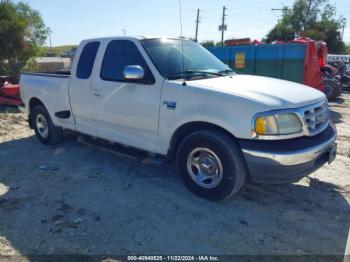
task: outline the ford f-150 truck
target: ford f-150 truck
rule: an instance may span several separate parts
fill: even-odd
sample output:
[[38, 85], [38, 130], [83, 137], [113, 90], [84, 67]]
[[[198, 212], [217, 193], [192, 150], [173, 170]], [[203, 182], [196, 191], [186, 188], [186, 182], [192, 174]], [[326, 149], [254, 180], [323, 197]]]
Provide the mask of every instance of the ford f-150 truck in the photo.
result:
[[212, 200], [221, 200], [237, 194], [248, 181], [263, 183], [295, 182], [308, 175], [326, 163], [334, 160], [336, 153], [336, 130], [329, 116], [328, 102], [324, 94], [310, 87], [286, 81], [262, 77], [236, 74], [196, 42], [170, 38], [110, 37], [83, 41], [77, 51], [70, 73], [49, 74], [41, 73], [22, 73], [20, 82], [23, 105], [22, 110], [29, 114], [29, 126], [35, 130], [37, 138], [44, 144], [53, 144], [61, 142], [63, 130], [67, 129], [145, 151], [175, 159], [178, 172], [188, 189], [199, 196]]

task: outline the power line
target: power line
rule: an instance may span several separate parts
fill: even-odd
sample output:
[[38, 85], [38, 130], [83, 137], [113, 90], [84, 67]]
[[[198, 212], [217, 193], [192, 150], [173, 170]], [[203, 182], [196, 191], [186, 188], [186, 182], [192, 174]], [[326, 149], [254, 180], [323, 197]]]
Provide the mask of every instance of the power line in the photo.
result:
[[[162, 6], [170, 9], [171, 7], [171, 9], [176, 8], [176, 5], [174, 4], [170, 4], [166, 1], [162, 1], [150, 0], [144, 0], [142, 1], [147, 2]], [[182, 7], [182, 12], [193, 12], [194, 10], [195, 9], [191, 9]]]

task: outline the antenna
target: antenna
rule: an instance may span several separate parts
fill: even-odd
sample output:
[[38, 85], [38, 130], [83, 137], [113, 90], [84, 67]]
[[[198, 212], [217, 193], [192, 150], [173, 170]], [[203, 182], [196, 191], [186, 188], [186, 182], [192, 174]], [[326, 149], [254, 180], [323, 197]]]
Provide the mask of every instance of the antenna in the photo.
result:
[[202, 10], [198, 9], [197, 12], [196, 26], [195, 37], [195, 42], [198, 42], [198, 29], [200, 21], [200, 11]]
[[183, 86], [185, 86], [187, 85], [185, 79], [185, 69], [184, 52], [183, 36], [183, 32], [182, 17], [182, 9], [181, 0], [178, 0], [179, 4], [180, 14], [180, 22], [181, 34], [180, 38], [181, 42], [182, 54], [182, 66], [183, 82]]

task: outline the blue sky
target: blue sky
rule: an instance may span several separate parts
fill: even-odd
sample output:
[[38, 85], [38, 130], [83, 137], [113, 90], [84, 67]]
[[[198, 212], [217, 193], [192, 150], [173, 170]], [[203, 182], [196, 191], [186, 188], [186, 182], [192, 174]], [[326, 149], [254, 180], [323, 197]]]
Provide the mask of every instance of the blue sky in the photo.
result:
[[[94, 37], [123, 35], [124, 28], [127, 35], [180, 36], [178, 0], [49, 0], [26, 0], [33, 8], [39, 10], [43, 17], [45, 22], [52, 29], [52, 46], [68, 44], [78, 44], [81, 40]], [[220, 33], [217, 28], [221, 22], [222, 7], [225, 5], [228, 9], [226, 38], [232, 38], [249, 37], [253, 39], [261, 39], [276, 23], [280, 15], [279, 11], [272, 12], [271, 8], [280, 8], [284, 5], [291, 5], [294, 0], [198, 0], [182, 0], [183, 14], [183, 34], [187, 37], [194, 37], [196, 13], [197, 8], [201, 8], [201, 21], [199, 29], [199, 40], [220, 40]], [[346, 42], [350, 42], [350, 0], [330, 0], [330, 2], [336, 4], [338, 15], [342, 15], [348, 19], [348, 24], [345, 30], [344, 37]]]

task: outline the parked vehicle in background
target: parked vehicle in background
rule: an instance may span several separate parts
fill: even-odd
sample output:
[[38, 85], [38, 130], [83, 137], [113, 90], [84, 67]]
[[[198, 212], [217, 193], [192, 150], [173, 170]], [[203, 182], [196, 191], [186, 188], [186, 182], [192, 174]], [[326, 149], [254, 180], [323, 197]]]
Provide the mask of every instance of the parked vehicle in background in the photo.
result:
[[328, 54], [327, 58], [329, 62], [342, 62], [348, 64], [350, 64], [350, 55], [342, 55]]
[[334, 61], [330, 60], [329, 59], [328, 64], [337, 69], [338, 75], [339, 73], [339, 77], [340, 85], [341, 83], [343, 89], [350, 89], [350, 62], [342, 61]]
[[67, 129], [140, 149], [176, 160], [177, 170], [188, 189], [199, 196], [212, 200], [220, 200], [236, 195], [249, 180], [262, 183], [277, 183], [298, 181], [326, 163], [332, 163], [336, 154], [336, 130], [330, 119], [327, 99], [323, 93], [303, 85], [271, 78], [236, 74], [201, 46], [191, 41], [167, 38], [153, 38], [114, 37], [88, 40], [81, 42], [73, 62], [71, 74], [37, 74], [23, 73], [21, 77], [22, 97], [24, 104], [22, 110], [29, 114], [29, 124], [43, 144], [55, 144], [63, 139], [63, 129]]

